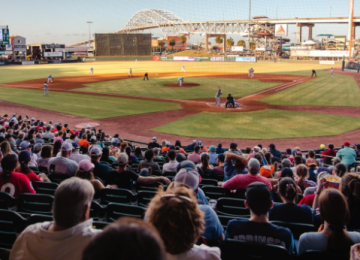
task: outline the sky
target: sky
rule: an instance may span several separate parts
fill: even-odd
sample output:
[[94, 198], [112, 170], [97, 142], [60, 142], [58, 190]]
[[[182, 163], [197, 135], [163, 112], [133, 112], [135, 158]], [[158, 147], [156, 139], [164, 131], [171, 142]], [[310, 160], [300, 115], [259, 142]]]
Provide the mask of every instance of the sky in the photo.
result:
[[[180, 1], [158, 0], [147, 1], [143, 0], [134, 0], [130, 1], [120, 0], [86, 0], [64, 0], [60, 1], [42, 0], [33, 0], [30, 5], [28, 0], [19, 0], [15, 1], [6, 1], [6, 10], [14, 10], [0, 13], [0, 25], [9, 25], [10, 35], [20, 35], [27, 38], [27, 43], [50, 43], [69, 44], [88, 39], [89, 35], [89, 27], [86, 21], [92, 21], [91, 28], [91, 33], [107, 33], [119, 30], [126, 24], [135, 13], [143, 9], [161, 9], [168, 10], [186, 21], [202, 21], [244, 19], [248, 19], [249, 11], [249, 0], [230, 0], [226, 1], [212, 0], [184, 0]], [[251, 0], [251, 16], [265, 15], [271, 18], [288, 18], [329, 17], [331, 12], [331, 17], [348, 17], [348, 0]], [[313, 30], [313, 36], [322, 33], [331, 33], [337, 35], [346, 35], [347, 25], [316, 25]], [[354, 16], [360, 16], [360, 0], [355, 0]], [[296, 26], [292, 24], [289, 28], [289, 38], [294, 41], [295, 35], [291, 33], [296, 30]], [[159, 29], [150, 31], [155, 36], [161, 36]], [[303, 28], [303, 33], [307, 40], [307, 28]], [[360, 38], [360, 27], [356, 30], [357, 38]], [[241, 38], [237, 35], [231, 35], [236, 40]], [[197, 40], [196, 36], [191, 38]]]

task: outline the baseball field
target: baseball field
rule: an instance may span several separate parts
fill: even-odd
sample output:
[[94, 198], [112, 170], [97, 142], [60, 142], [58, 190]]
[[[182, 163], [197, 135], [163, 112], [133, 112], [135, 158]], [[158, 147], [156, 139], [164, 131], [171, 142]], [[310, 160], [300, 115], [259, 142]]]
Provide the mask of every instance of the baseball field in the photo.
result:
[[[121, 137], [143, 141], [149, 141], [152, 136], [172, 141], [179, 139], [185, 142], [195, 139], [202, 140], [207, 145], [215, 144], [221, 139], [225, 144], [236, 140], [242, 147], [262, 142], [275, 142], [281, 148], [301, 143], [304, 148], [317, 148], [320, 143], [332, 142], [339, 146], [345, 139], [355, 142], [360, 131], [360, 89], [358, 83], [360, 79], [357, 73], [341, 72], [340, 65], [322, 65], [317, 62], [293, 61], [245, 63], [235, 62], [210, 62], [138, 61], [126, 62], [89, 62], [61, 64], [49, 64], [26, 66], [3, 66], [0, 70], [0, 114], [18, 112], [16, 113], [36, 117], [44, 121], [52, 120], [66, 122], [74, 126], [80, 123], [95, 123], [110, 134], [119, 133]], [[231, 92], [241, 107], [225, 109], [226, 96]], [[44, 98], [43, 85], [50, 73], [53, 77], [53, 83], [49, 83], [49, 96]], [[222, 90], [221, 106], [215, 106], [215, 96], [219, 86]], [[251, 66], [255, 71], [253, 80], [248, 77], [248, 70]], [[184, 77], [184, 86], [179, 87], [178, 77]], [[331, 79], [329, 69], [335, 67], [334, 79]], [[312, 68], [317, 71], [317, 77], [310, 77]], [[144, 72], [149, 72], [149, 80], [143, 80]], [[94, 75], [89, 75], [90, 66], [94, 68]], [[128, 77], [128, 72], [132, 67], [133, 77]], [[186, 72], [180, 72], [181, 66], [185, 66]]]

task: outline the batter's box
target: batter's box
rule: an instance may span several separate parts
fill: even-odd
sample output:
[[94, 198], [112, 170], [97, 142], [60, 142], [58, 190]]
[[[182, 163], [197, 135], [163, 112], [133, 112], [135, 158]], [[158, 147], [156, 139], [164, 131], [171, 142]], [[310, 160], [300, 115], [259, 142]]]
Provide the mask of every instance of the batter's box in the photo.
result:
[[[217, 105], [213, 103], [205, 103], [210, 107], [217, 107]], [[220, 106], [221, 107], [225, 108], [225, 103], [221, 103]], [[232, 108], [228, 108], [231, 109], [242, 109], [241, 105], [240, 107]]]

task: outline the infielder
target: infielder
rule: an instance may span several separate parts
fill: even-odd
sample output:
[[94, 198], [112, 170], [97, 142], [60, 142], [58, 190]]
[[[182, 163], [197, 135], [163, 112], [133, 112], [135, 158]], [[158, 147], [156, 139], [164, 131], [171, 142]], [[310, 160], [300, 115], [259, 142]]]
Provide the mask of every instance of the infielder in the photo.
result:
[[47, 83], [51, 82], [52, 84], [53, 81], [51, 73], [48, 77], [47, 82]]
[[93, 76], [94, 72], [93, 67], [91, 67], [89, 73], [90, 74], [92, 74]]
[[312, 70], [312, 74], [311, 77], [315, 76], [316, 77], [317, 77], [316, 72], [315, 70]]
[[331, 75], [331, 79], [333, 79], [333, 77], [334, 69], [332, 67], [330, 71]]
[[131, 67], [129, 70], [129, 75], [127, 76], [132, 77], [133, 76]]
[[144, 75], [143, 81], [144, 80], [145, 82], [145, 77], [148, 81], [149, 80], [147, 71]]
[[218, 106], [220, 106], [220, 97], [222, 93], [222, 92], [219, 86], [218, 87], [219, 89], [218, 90], [215, 97], [216, 100], [215, 104]]
[[185, 69], [185, 67], [183, 65], [181, 68], [181, 72], [186, 72]]
[[44, 96], [48, 96], [48, 86], [46, 80], [44, 83]]
[[251, 77], [251, 69], [249, 69], [248, 72], [248, 77]]
[[254, 78], [254, 70], [252, 67], [250, 70], [250, 78]]
[[181, 87], [184, 80], [184, 77], [182, 77], [178, 78], [178, 80]]

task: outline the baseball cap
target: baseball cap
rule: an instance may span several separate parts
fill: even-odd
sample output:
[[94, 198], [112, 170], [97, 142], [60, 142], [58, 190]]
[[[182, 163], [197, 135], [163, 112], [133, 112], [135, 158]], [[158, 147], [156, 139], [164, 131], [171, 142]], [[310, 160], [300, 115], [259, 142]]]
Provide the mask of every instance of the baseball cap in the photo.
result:
[[278, 162], [280, 162], [280, 159], [276, 156], [275, 156], [271, 158], [271, 163]]
[[73, 149], [80, 149], [80, 147], [76, 142], [72, 142]]
[[117, 159], [116, 163], [120, 165], [121, 166], [123, 166], [127, 164], [128, 160], [128, 155], [125, 153], [120, 153]]
[[198, 146], [202, 148], [203, 146], [202, 142], [200, 141], [198, 141]]
[[312, 158], [308, 158], [306, 161], [306, 166], [310, 167], [311, 166], [316, 165], [316, 160]]
[[222, 153], [217, 155], [219, 156], [217, 158], [220, 160], [218, 161], [224, 162], [225, 158], [225, 154]]
[[260, 169], [260, 164], [258, 160], [254, 158], [251, 158], [248, 162], [248, 166], [249, 170], [254, 169], [256, 169], [258, 172]]
[[169, 150], [175, 150], [177, 148], [173, 145], [170, 145]]
[[193, 140], [193, 143], [197, 143], [197, 140]]
[[265, 165], [261, 167], [260, 170], [260, 175], [266, 178], [267, 178], [273, 173], [274, 169], [275, 168], [271, 165]]
[[209, 156], [209, 154], [207, 153], [201, 153], [201, 157], [205, 156], [205, 154], [208, 158]]
[[289, 168], [284, 168], [281, 170], [281, 174], [280, 176], [281, 178], [288, 177], [293, 178], [294, 174], [292, 170]]
[[95, 146], [91, 149], [90, 154], [90, 156], [98, 156], [102, 154], [102, 151], [100, 147]]
[[152, 139], [154, 141], [158, 140], [156, 139], [158, 138], [154, 136]]
[[71, 143], [69, 142], [64, 142], [62, 145], [61, 150], [64, 151], [69, 151], [67, 152], [72, 151], [73, 147]]
[[230, 144], [230, 149], [236, 149], [237, 147], [237, 143], [234, 142]]
[[266, 208], [268, 210], [270, 209], [271, 203], [271, 193], [269, 187], [265, 184], [261, 182], [254, 182], [247, 186], [245, 196], [246, 196], [246, 200], [251, 210], [258, 209], [262, 209]]
[[20, 148], [23, 149], [34, 146], [29, 142], [28, 141], [24, 141], [20, 143]]
[[274, 148], [275, 148], [275, 145], [273, 144], [271, 144], [267, 147]]
[[97, 141], [97, 140], [96, 136], [92, 136], [90, 140], [93, 141]]
[[170, 142], [168, 141], [166, 141], [166, 146], [170, 146]]
[[348, 142], [344, 142], [344, 146], [350, 146], [350, 143]]
[[320, 147], [321, 149], [325, 149], [326, 148], [325, 144], [321, 144]]
[[29, 151], [23, 150], [25, 151], [22, 151], [19, 153], [18, 160], [20, 163], [27, 163], [31, 161], [31, 155]]
[[194, 191], [198, 188], [199, 182], [199, 174], [195, 170], [187, 169], [181, 169], [176, 175], [174, 179], [175, 188], [176, 186], [180, 184], [185, 186]]
[[36, 153], [40, 152], [40, 151], [42, 148], [42, 143], [36, 143], [33, 148], [33, 152]]
[[211, 152], [215, 152], [216, 151], [216, 147], [213, 145], [209, 147], [209, 151]]
[[286, 165], [291, 166], [291, 161], [290, 160], [285, 158], [286, 159], [283, 159], [281, 163], [282, 165]]
[[9, 139], [10, 138], [14, 136], [11, 134], [6, 134], [5, 137], [5, 139]]
[[93, 163], [87, 159], [82, 160], [80, 161], [78, 167], [79, 165], [79, 171], [87, 172], [94, 168], [95, 167]]

